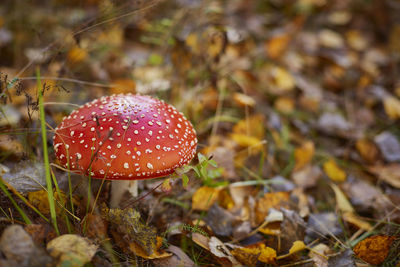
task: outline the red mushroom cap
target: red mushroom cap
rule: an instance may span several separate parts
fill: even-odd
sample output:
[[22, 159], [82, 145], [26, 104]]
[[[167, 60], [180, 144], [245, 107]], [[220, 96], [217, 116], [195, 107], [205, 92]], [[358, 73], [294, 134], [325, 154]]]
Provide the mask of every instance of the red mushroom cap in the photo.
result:
[[191, 123], [174, 107], [162, 101], [148, 96], [134, 95], [130, 94], [126, 95], [121, 94], [99, 98], [86, 104], [72, 112], [68, 117], [64, 118], [60, 125], [55, 129], [54, 146], [57, 157], [62, 165], [68, 168], [68, 162], [67, 157], [69, 157], [69, 169], [96, 178], [131, 180], [161, 177], [172, 173], [175, 169], [188, 163], [194, 156], [197, 144], [196, 133]]

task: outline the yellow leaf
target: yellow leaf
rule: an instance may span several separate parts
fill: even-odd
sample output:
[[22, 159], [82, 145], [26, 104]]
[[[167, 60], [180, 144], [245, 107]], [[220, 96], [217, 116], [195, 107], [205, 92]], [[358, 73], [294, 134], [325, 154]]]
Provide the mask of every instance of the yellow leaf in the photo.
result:
[[282, 92], [291, 91], [295, 86], [295, 82], [293, 77], [289, 72], [284, 69], [280, 67], [275, 67], [270, 70], [275, 83], [275, 86]]
[[245, 147], [253, 147], [255, 148], [263, 143], [262, 140], [259, 139], [255, 137], [246, 135], [244, 134], [231, 134], [231, 138], [240, 146]]
[[219, 192], [218, 199], [218, 203], [221, 207], [226, 209], [228, 210], [232, 209], [235, 205], [235, 204], [231, 196], [227, 190], [222, 190]]
[[294, 152], [295, 161], [296, 163], [294, 169], [294, 170], [298, 170], [310, 163], [314, 155], [315, 150], [314, 143], [311, 141], [307, 141], [301, 146], [296, 148]]
[[276, 258], [276, 251], [273, 249], [269, 247], [265, 247], [265, 244], [261, 249], [261, 253], [259, 257], [258, 256], [258, 260], [264, 263], [271, 264], [272, 264], [275, 262]]
[[279, 210], [280, 207], [289, 208], [289, 204], [290, 194], [289, 192], [275, 192], [273, 193], [268, 193], [264, 194], [264, 196], [257, 201], [255, 209], [256, 215], [256, 222], [259, 223], [263, 222], [268, 213], [270, 208], [274, 208]]
[[145, 259], [156, 259], [165, 258], [170, 256], [173, 254], [160, 250], [160, 248], [162, 244], [162, 238], [158, 236], [157, 237], [157, 242], [156, 249], [152, 254], [148, 255], [147, 254], [139, 245], [134, 242], [130, 243], [129, 245], [129, 249], [135, 254]]
[[400, 118], [400, 100], [395, 97], [389, 96], [391, 97], [388, 97], [384, 98], [383, 102], [385, 111], [389, 118], [392, 119], [396, 119]]
[[204, 186], [202, 187], [201, 187], [193, 194], [192, 199], [192, 208], [195, 210], [202, 210], [207, 211], [218, 199], [220, 190], [215, 188]]
[[68, 63], [72, 65], [77, 64], [82, 62], [86, 59], [88, 55], [87, 51], [77, 46], [74, 46], [73, 48], [68, 51], [67, 58]]
[[234, 93], [233, 98], [235, 102], [241, 106], [248, 106], [252, 107], [256, 104], [255, 100], [251, 97], [245, 94], [239, 93]]
[[187, 37], [185, 41], [186, 45], [191, 48], [194, 54], [199, 54], [200, 52], [200, 48], [198, 40], [198, 35], [195, 33], [190, 33]]
[[258, 244], [247, 247], [242, 247], [236, 248], [230, 252], [240, 261], [240, 262], [247, 265], [252, 266], [255, 264], [254, 259], [256, 259], [261, 262], [269, 264], [274, 264], [276, 259], [276, 251], [270, 247], [266, 247], [265, 244], [261, 243], [262, 244]]
[[349, 223], [353, 224], [354, 225], [363, 230], [368, 231], [372, 230], [372, 226], [366, 221], [365, 221], [359, 217], [355, 214], [350, 212], [347, 212], [343, 214], [343, 219]]
[[354, 209], [345, 195], [336, 184], [331, 184], [331, 186], [335, 194], [337, 204], [340, 211], [344, 213], [347, 212], [353, 213], [354, 211]]
[[295, 105], [295, 103], [293, 99], [288, 97], [280, 97], [274, 102], [274, 106], [276, 110], [281, 112], [285, 114], [288, 114], [293, 112]]
[[264, 139], [265, 131], [263, 124], [264, 126], [264, 116], [259, 114], [258, 115], [250, 116], [245, 119], [242, 120], [235, 124], [233, 128], [233, 133], [238, 134], [242, 134], [254, 137], [260, 140]]
[[305, 242], [301, 241], [297, 240], [299, 241], [294, 241], [292, 246], [289, 250], [289, 254], [293, 254], [297, 252], [301, 251], [307, 248], [307, 246], [303, 243]]
[[336, 163], [333, 159], [330, 159], [330, 160], [326, 162], [323, 164], [323, 168], [328, 177], [332, 180], [336, 182], [344, 182], [346, 179], [346, 174]]
[[[49, 204], [47, 191], [43, 190], [38, 190], [40, 191], [36, 191], [30, 192], [28, 194], [28, 201], [40, 211], [41, 213], [48, 214], [50, 213], [49, 208]], [[61, 193], [61, 197], [56, 191], [52, 194], [54, 195], [54, 199], [57, 200], [57, 203], [62, 203], [62, 201], [66, 201], [68, 198], [62, 191]], [[60, 205], [55, 205], [56, 210], [56, 214], [60, 213], [61, 209]], [[73, 204], [77, 205], [79, 203], [77, 199], [73, 198]]]

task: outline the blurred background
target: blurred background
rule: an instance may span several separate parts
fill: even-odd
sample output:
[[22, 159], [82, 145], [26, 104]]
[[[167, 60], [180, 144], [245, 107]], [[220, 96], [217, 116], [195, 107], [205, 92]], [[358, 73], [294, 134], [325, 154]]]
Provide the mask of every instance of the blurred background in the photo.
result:
[[[53, 128], [76, 107], [104, 95], [129, 93], [149, 94], [163, 99], [183, 112], [196, 128], [199, 140], [198, 152], [213, 157], [219, 168], [211, 169], [207, 180], [191, 177], [190, 188], [182, 193], [180, 184], [173, 187], [170, 199], [177, 199], [189, 210], [208, 211], [212, 205], [201, 206], [201, 201], [191, 197], [206, 185], [212, 192], [224, 192], [211, 203], [232, 213], [242, 211], [240, 223], [231, 223], [230, 231], [222, 233], [216, 222], [209, 218], [213, 234], [238, 238], [242, 233], [249, 234], [268, 214], [264, 193], [290, 192], [290, 198], [274, 195], [281, 204], [282, 198], [292, 204], [286, 207], [294, 210], [328, 241], [330, 248], [335, 241], [310, 221], [312, 215], [325, 212], [329, 217], [317, 217], [332, 228], [333, 234], [341, 240], [355, 241], [362, 230], [368, 232], [379, 221], [400, 223], [400, 211], [393, 208], [400, 205], [400, 2], [395, 0], [205, 0], [140, 1], [128, 0], [2, 0], [0, 4], [0, 163], [11, 168], [21, 162], [41, 162], [36, 71], [40, 70], [46, 104], [46, 120], [51, 141]], [[153, 205], [142, 201], [148, 221], [164, 232], [168, 222], [189, 222], [200, 216], [200, 212], [184, 215], [182, 206], [161, 201], [161, 196], [151, 198]], [[348, 217], [339, 226], [337, 211], [344, 211], [339, 201], [345, 195], [358, 218]], [[312, 232], [295, 235], [296, 229], [280, 251], [288, 251], [294, 240], [316, 240]], [[399, 225], [380, 224], [380, 233], [399, 234]], [[142, 185], [142, 190], [150, 190], [154, 184]], [[55, 162], [50, 142], [49, 142], [51, 162]], [[199, 193], [205, 199], [209, 191]], [[212, 191], [220, 185], [226, 189]], [[243, 215], [243, 206], [250, 214]], [[332, 184], [339, 186], [332, 191]]]

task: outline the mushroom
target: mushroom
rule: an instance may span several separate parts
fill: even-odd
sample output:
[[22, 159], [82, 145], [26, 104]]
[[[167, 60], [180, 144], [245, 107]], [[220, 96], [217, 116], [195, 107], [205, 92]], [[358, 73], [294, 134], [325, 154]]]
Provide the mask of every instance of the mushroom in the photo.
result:
[[75, 110], [67, 117], [66, 116], [55, 130], [53, 142], [56, 155], [61, 165], [76, 173], [101, 179], [114, 180], [112, 186], [110, 206], [117, 207], [126, 189], [137, 197], [137, 180], [164, 177], [174, 172], [178, 168], [189, 163], [195, 154], [197, 143], [196, 133], [191, 123], [174, 107], [160, 100], [144, 95], [121, 94], [102, 97], [86, 104]]

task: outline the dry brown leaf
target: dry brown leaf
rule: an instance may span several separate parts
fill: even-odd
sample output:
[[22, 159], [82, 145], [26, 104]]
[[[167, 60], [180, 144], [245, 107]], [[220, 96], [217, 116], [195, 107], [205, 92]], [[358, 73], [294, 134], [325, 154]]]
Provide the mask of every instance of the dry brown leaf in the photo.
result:
[[261, 198], [257, 201], [255, 209], [256, 222], [259, 223], [263, 222], [268, 213], [270, 208], [278, 209], [282, 207], [287, 208], [289, 208], [289, 204], [290, 194], [289, 192], [277, 192], [275, 193], [267, 193]]
[[[48, 214], [50, 213], [48, 197], [48, 194], [46, 190], [40, 190], [38, 191], [28, 192], [28, 201], [40, 211], [41, 213]], [[53, 194], [55, 199], [58, 203], [62, 203], [62, 201], [67, 201], [68, 197], [65, 193], [61, 192], [61, 198], [56, 191]], [[57, 214], [61, 213], [61, 208], [59, 204], [55, 206]], [[74, 205], [78, 205], [79, 203], [77, 199], [73, 197], [73, 203]]]
[[328, 177], [333, 181], [338, 182], [342, 182], [346, 181], [346, 177], [347, 177], [346, 173], [337, 165], [334, 159], [330, 159], [323, 164], [323, 168]]
[[362, 158], [366, 161], [370, 163], [372, 163], [376, 162], [379, 153], [377, 148], [375, 144], [372, 142], [364, 138], [362, 139], [357, 140], [356, 145], [356, 147]]
[[192, 209], [197, 210], [202, 210], [207, 211], [218, 199], [220, 191], [220, 189], [213, 188], [213, 187], [204, 186], [202, 187], [201, 187], [193, 194], [192, 199]]
[[393, 236], [380, 235], [376, 235], [367, 238], [359, 242], [353, 249], [354, 253], [363, 260], [368, 263], [377, 265], [382, 263], [385, 260], [389, 253], [390, 247], [392, 243], [396, 238]]
[[235, 258], [231, 253], [229, 249], [226, 247], [224, 243], [214, 236], [212, 236], [209, 240], [208, 244], [209, 250], [212, 254], [224, 262], [224, 259], [230, 260], [229, 261], [233, 267], [237, 267], [242, 266]]
[[291, 36], [287, 33], [281, 33], [283, 34], [276, 35], [271, 38], [265, 45], [266, 53], [267, 51], [268, 56], [273, 59], [276, 59], [282, 56], [287, 48], [289, 43], [291, 39]]
[[329, 253], [329, 247], [326, 245], [322, 243], [315, 246], [311, 249], [310, 248], [309, 256], [313, 261], [315, 267], [328, 267], [328, 257], [323, 257]]
[[244, 264], [252, 266], [254, 266], [254, 258], [255, 258], [259, 261], [268, 264], [274, 264], [276, 260], [276, 251], [262, 243], [258, 244], [247, 247], [240, 248], [236, 248], [232, 251], [232, 255], [234, 255], [238, 260]]
[[397, 188], [400, 188], [400, 164], [389, 164], [387, 165], [380, 165], [374, 166], [369, 168], [370, 171], [376, 175], [380, 179], [393, 186]]
[[307, 141], [295, 149], [294, 154], [296, 164], [295, 165], [294, 170], [298, 170], [310, 163], [314, 155], [315, 150], [314, 143], [311, 141]]

